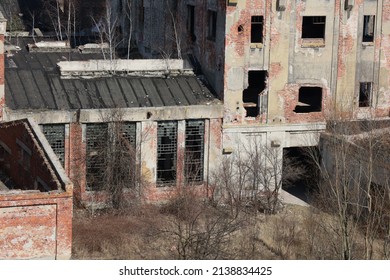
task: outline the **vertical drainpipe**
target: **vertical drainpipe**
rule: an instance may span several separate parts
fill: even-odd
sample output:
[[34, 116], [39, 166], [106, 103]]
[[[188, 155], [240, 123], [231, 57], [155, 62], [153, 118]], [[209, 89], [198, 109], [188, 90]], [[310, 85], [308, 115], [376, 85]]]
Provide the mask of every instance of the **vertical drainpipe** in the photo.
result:
[[2, 13], [0, 11], [0, 121], [3, 121], [3, 116], [5, 104], [5, 74], [4, 67], [5, 69], [4, 60], [4, 45], [6, 29], [6, 24], [7, 20], [4, 18]]

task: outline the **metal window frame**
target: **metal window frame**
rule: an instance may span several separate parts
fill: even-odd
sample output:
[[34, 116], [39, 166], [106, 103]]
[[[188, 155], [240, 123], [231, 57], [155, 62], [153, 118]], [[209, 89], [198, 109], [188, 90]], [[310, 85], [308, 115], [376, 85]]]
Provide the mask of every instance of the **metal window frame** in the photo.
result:
[[187, 120], [185, 126], [185, 164], [184, 162], [185, 170], [184, 169], [185, 178], [187, 183], [199, 183], [203, 182], [204, 178], [204, 158], [205, 136], [205, 120]]
[[[177, 180], [177, 139], [178, 125], [177, 121], [161, 121], [163, 122], [158, 122], [157, 127], [157, 176], [156, 180], [157, 186], [175, 185]], [[162, 167], [162, 165], [167, 165], [167, 167]]]
[[42, 127], [42, 131], [51, 147], [53, 151], [56, 155], [63, 167], [65, 166], [65, 141], [66, 131], [65, 124], [43, 124]]
[[104, 181], [105, 153], [108, 150], [103, 147], [106, 146], [108, 142], [108, 123], [86, 123], [86, 129], [85, 133], [86, 137], [86, 189], [90, 191], [93, 190], [99, 190], [103, 187]]

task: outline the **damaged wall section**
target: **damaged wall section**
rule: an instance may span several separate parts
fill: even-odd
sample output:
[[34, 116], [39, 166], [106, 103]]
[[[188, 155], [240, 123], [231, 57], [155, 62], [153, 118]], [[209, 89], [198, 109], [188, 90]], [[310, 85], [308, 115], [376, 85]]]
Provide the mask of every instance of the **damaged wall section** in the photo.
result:
[[71, 255], [72, 229], [73, 186], [44, 136], [37, 125], [31, 119], [0, 124], [0, 133], [1, 154], [0, 163], [1, 179], [0, 186], [0, 259], [69, 259]]

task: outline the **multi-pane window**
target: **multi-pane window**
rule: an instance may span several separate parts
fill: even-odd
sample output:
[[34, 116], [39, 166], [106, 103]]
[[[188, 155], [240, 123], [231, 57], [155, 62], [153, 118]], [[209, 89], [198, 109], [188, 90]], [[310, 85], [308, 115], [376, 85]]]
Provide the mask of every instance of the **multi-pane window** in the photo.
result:
[[251, 19], [251, 43], [263, 43], [263, 16], [252, 16]]
[[176, 172], [177, 150], [177, 121], [167, 121], [158, 123], [157, 138], [157, 185], [167, 185], [176, 183]]
[[108, 164], [110, 165], [109, 170], [113, 177], [109, 180], [120, 188], [124, 187], [127, 188], [135, 187], [137, 182], [136, 171], [136, 123], [131, 122], [115, 123], [112, 128], [115, 129], [115, 133], [111, 133], [112, 137], [112, 143], [109, 144], [110, 151]]
[[108, 123], [95, 123], [91, 124], [86, 124], [86, 150], [87, 188], [89, 190], [99, 190], [103, 188], [105, 179], [106, 163], [107, 156], [108, 134]]
[[209, 40], [215, 41], [216, 37], [217, 18], [217, 13], [216, 11], [208, 10], [208, 24], [207, 28], [208, 32], [207, 37]]
[[88, 190], [100, 190], [105, 187], [110, 188], [121, 188], [133, 187], [135, 184], [136, 146], [136, 123], [130, 122], [119, 122], [115, 123], [110, 123], [86, 124], [86, 149], [87, 155], [86, 159], [87, 175], [87, 186]]
[[204, 141], [205, 125], [204, 120], [190, 120], [186, 122], [185, 139], [185, 177], [187, 182], [203, 182], [204, 153]]
[[65, 125], [63, 124], [46, 124], [42, 126], [42, 131], [51, 147], [54, 152], [63, 166], [64, 166], [65, 162]]

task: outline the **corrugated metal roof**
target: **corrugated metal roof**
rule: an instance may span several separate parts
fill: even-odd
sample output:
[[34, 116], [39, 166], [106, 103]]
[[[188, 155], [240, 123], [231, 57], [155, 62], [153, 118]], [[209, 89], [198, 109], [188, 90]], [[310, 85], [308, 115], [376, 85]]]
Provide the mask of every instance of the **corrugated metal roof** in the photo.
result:
[[5, 56], [5, 80], [6, 104], [12, 110], [24, 109], [61, 110], [111, 108], [144, 107], [179, 106], [205, 104], [215, 101], [215, 97], [205, 85], [196, 76], [181, 76], [168, 78], [152, 77], [131, 77], [121, 76], [101, 77], [85, 79], [81, 78], [62, 79], [55, 63], [66, 60], [79, 60], [96, 59], [97, 54], [83, 54], [71, 51], [50, 53], [46, 52], [29, 52], [23, 49], [19, 51], [13, 51]]

